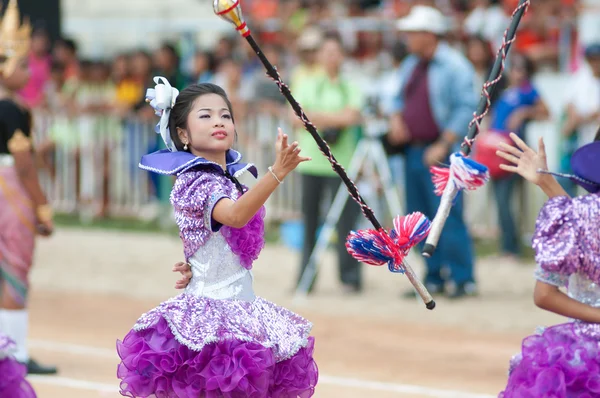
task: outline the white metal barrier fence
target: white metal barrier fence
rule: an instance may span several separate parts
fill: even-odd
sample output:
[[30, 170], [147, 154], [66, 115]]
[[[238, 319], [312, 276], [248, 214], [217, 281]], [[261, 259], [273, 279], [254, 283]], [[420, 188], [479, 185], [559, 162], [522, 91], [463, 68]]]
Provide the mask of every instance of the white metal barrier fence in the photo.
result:
[[[149, 219], [160, 216], [157, 212], [165, 211], [169, 193], [174, 179], [167, 176], [158, 176], [138, 168], [138, 164], [142, 155], [162, 148], [162, 140], [154, 131], [155, 120], [148, 121], [132, 118], [121, 119], [109, 116], [85, 115], [70, 118], [41, 111], [34, 111], [34, 136], [40, 162], [44, 165], [40, 173], [43, 186], [57, 212], [81, 215], [86, 220], [101, 216], [127, 217]], [[234, 146], [244, 155], [244, 161], [255, 163], [262, 174], [274, 160], [274, 152], [277, 127], [290, 131], [289, 121], [264, 114], [258, 114], [238, 128], [239, 137]], [[268, 218], [278, 220], [297, 217], [299, 206], [298, 178], [293, 173], [268, 201]], [[254, 179], [245, 177], [242, 182], [252, 186]]]

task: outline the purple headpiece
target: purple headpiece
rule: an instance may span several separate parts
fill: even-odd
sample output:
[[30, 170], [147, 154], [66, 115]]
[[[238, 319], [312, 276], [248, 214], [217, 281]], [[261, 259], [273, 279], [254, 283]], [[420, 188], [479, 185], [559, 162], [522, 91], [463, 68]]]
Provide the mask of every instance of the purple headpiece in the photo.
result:
[[574, 174], [567, 174], [546, 172], [546, 173], [561, 177], [569, 178], [589, 192], [594, 193], [600, 192], [600, 140], [596, 139], [594, 142], [583, 146], [575, 151], [571, 158], [571, 168]]

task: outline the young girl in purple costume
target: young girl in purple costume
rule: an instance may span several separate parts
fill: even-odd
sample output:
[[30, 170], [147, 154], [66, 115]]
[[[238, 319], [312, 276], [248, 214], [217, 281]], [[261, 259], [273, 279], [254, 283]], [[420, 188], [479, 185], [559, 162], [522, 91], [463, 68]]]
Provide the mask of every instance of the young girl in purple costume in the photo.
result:
[[[600, 397], [600, 150], [600, 129], [595, 141], [580, 148], [572, 155], [571, 164], [574, 175], [558, 175], [571, 179], [588, 191], [589, 195], [570, 198], [547, 169], [546, 158], [543, 140], [539, 139], [539, 152], [535, 152], [513, 133], [511, 137], [518, 147], [502, 144], [497, 154], [513, 164], [500, 166], [506, 170], [519, 174], [527, 180], [539, 186], [550, 197], [538, 215], [533, 242], [537, 265], [535, 276], [537, 280], [534, 292], [534, 302], [539, 308], [570, 318], [570, 322], [564, 323], [541, 329], [536, 334], [523, 339], [522, 352], [511, 359], [508, 383], [505, 389], [499, 396], [503, 398], [540, 398], [544, 397], [565, 398], [577, 397], [582, 398]], [[560, 287], [567, 287], [567, 295], [561, 291]]]
[[191, 85], [180, 93], [163, 78], [157, 76], [155, 89], [148, 90], [147, 96], [161, 118], [157, 129], [168, 148], [142, 157], [140, 168], [162, 174], [177, 176], [170, 198], [183, 243], [186, 262], [190, 265], [193, 276], [183, 293], [162, 303], [142, 316], [117, 347], [121, 362], [118, 367], [118, 376], [121, 380], [121, 394], [130, 397], [267, 397], [306, 398], [312, 396], [318, 379], [317, 366], [312, 356], [314, 340], [310, 335], [312, 324], [295, 313], [256, 296], [253, 291], [251, 267], [264, 245], [264, 203], [289, 173], [308, 158], [302, 157], [297, 142], [288, 145], [287, 136], [279, 129], [276, 144], [276, 162], [252, 189], [246, 189], [236, 178], [248, 170], [256, 177], [257, 171], [253, 165], [241, 163], [241, 154], [231, 149], [236, 133], [231, 104], [222, 88], [212, 84]]

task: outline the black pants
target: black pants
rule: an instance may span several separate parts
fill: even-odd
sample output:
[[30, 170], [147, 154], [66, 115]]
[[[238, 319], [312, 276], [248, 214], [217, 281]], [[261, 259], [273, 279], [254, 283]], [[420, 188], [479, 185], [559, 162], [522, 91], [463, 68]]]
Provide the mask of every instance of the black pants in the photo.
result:
[[[304, 225], [304, 238], [302, 260], [298, 277], [298, 282], [308, 263], [316, 242], [321, 206], [323, 199], [329, 196], [332, 202], [342, 182], [339, 177], [324, 177], [302, 174], [302, 209]], [[361, 266], [347, 251], [345, 245], [346, 237], [355, 226], [361, 207], [349, 196], [336, 227], [338, 238], [336, 247], [338, 256], [340, 281], [344, 284], [362, 289]]]

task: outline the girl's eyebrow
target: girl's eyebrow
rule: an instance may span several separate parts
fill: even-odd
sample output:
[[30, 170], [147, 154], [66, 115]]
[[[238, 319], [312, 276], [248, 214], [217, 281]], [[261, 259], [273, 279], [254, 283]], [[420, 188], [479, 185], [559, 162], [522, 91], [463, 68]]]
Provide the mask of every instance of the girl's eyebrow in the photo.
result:
[[[202, 108], [198, 110], [198, 112], [203, 111], [209, 111], [213, 109], [211, 108]], [[229, 111], [229, 109], [227, 108], [222, 108], [219, 110], [224, 111]]]

